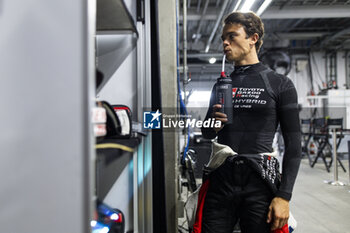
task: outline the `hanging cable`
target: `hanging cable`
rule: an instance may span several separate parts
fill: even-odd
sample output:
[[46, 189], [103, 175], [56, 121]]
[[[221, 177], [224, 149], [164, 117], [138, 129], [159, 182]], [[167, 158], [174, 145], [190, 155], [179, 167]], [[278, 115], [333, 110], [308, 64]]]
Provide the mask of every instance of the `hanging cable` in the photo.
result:
[[[178, 7], [176, 7], [176, 46], [177, 66], [177, 84], [179, 96], [180, 108], [180, 114], [183, 115], [188, 116], [186, 106], [184, 102], [184, 98], [182, 94], [180, 82], [179, 63], [179, 40], [178, 35], [179, 31], [178, 26], [178, 13], [177, 11]], [[185, 158], [186, 158], [189, 146], [190, 138], [190, 127], [188, 127], [187, 134], [187, 139], [185, 142], [185, 146], [181, 160], [181, 164], [184, 164]], [[176, 6], [178, 6], [178, 0], [176, 2]], [[183, 94], [186, 96], [186, 93]]]

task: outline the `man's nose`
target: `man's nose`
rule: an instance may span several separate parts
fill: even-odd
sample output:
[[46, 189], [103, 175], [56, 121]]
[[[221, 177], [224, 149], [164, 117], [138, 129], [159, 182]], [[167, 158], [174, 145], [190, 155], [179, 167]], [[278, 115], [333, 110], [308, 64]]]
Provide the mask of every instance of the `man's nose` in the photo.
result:
[[226, 38], [223, 42], [223, 46], [224, 48], [229, 45], [229, 43], [227, 39]]

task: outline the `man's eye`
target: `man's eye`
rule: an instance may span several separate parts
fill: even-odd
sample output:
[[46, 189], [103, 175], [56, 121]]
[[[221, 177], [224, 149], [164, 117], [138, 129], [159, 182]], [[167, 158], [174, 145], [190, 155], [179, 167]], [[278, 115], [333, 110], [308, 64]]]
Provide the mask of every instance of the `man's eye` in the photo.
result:
[[225, 36], [223, 35], [221, 36], [221, 40], [224, 41], [227, 39], [232, 41], [235, 37], [237, 35], [233, 34], [229, 34]]

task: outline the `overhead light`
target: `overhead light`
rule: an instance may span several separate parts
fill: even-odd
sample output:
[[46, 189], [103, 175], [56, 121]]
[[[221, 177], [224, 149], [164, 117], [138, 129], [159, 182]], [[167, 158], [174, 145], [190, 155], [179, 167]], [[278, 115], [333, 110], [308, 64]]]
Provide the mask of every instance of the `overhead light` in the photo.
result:
[[209, 60], [210, 65], [211, 64], [214, 64], [216, 62], [216, 58], [215, 57], [211, 57]]
[[270, 4], [272, 1], [273, 0], [265, 0], [258, 10], [256, 14], [259, 16], [263, 13]]
[[232, 11], [233, 12], [235, 12], [238, 8], [242, 0], [238, 0], [238, 1]]
[[256, 0], [245, 0], [245, 1], [241, 9], [239, 10], [242, 12], [246, 12], [250, 11], [250, 9], [255, 1]]

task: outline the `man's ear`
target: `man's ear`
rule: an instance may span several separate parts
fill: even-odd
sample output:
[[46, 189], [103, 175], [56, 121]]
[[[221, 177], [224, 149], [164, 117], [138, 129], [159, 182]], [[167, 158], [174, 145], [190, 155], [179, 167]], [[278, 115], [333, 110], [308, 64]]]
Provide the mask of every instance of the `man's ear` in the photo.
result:
[[259, 35], [256, 33], [255, 33], [251, 36], [250, 37], [250, 43], [251, 45], [255, 45], [256, 43], [259, 39]]

